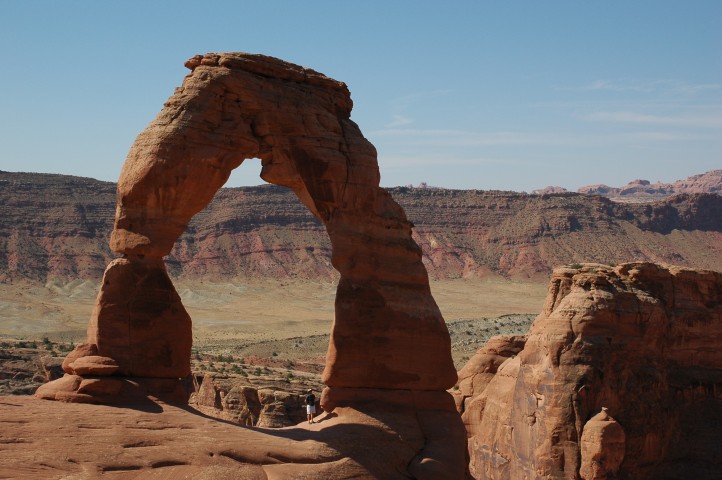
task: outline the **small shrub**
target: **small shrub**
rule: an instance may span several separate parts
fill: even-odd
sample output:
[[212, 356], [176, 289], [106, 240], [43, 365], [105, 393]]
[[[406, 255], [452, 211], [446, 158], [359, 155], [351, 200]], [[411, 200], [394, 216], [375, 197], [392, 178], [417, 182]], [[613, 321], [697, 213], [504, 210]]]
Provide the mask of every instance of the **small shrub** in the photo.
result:
[[576, 269], [578, 269], [582, 268], [582, 265], [579, 263], [573, 263], [569, 265], [569, 268]]

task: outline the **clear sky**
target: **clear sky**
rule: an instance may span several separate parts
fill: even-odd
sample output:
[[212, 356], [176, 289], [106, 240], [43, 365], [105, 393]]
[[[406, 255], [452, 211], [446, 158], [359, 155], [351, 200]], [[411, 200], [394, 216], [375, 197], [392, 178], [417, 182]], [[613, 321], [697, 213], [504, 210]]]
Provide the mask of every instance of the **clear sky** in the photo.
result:
[[[240, 1], [100, 1], [0, 0], [0, 170], [62, 173], [115, 181], [135, 136], [153, 119], [188, 72], [182, 64], [193, 55], [206, 52], [239, 51], [267, 54], [314, 69], [348, 84], [355, 105], [352, 115], [366, 137], [377, 147], [383, 186], [427, 183], [434, 186], [527, 191], [553, 184], [572, 189], [597, 182], [619, 187], [636, 178], [667, 182], [722, 167], [722, 1], [407, 1]], [[246, 161], [228, 183], [234, 185], [260, 184], [258, 163]]]

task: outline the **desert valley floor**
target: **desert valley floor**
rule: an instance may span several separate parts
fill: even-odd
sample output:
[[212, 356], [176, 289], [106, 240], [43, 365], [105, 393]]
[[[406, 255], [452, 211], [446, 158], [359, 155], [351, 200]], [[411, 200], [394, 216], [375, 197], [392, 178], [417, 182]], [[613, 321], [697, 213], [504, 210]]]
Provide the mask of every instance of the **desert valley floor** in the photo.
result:
[[[335, 282], [313, 282], [288, 280], [227, 283], [179, 281], [177, 289], [193, 321], [194, 348], [213, 353], [230, 353], [234, 347], [245, 347], [260, 356], [270, 356], [273, 352], [292, 351], [298, 337], [309, 337], [317, 343], [308, 356], [324, 355], [334, 314]], [[81, 343], [85, 338], [85, 330], [92, 311], [99, 282], [80, 281], [63, 285], [16, 284], [9, 288], [0, 289], [0, 336], [21, 340], [39, 340], [46, 337], [55, 342]], [[455, 330], [468, 331], [470, 324], [483, 327], [489, 322], [489, 334], [517, 333], [519, 329], [525, 332], [529, 322], [517, 327], [513, 319], [497, 317], [520, 314], [532, 317], [540, 312], [547, 292], [547, 284], [493, 279], [487, 281], [458, 279], [432, 282], [432, 292], [453, 335]], [[467, 348], [457, 344], [459, 352], [457, 363], [474, 352], [486, 340], [473, 335], [474, 343]]]

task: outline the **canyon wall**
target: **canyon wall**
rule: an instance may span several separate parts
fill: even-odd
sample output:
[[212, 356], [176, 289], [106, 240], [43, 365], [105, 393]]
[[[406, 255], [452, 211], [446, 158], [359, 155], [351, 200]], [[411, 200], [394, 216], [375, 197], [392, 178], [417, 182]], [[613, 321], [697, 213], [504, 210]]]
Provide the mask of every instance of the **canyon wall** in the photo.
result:
[[[588, 261], [609, 264], [638, 260], [722, 271], [722, 196], [711, 194], [683, 195], [648, 204], [620, 204], [601, 197], [575, 194], [531, 195], [511, 192], [446, 190], [399, 187], [387, 190], [404, 209], [414, 226], [413, 237], [423, 250], [423, 261], [432, 279], [499, 275], [514, 278], [532, 278], [545, 282], [555, 266]], [[300, 202], [289, 188], [268, 186], [220, 189], [208, 207], [196, 214], [165, 260], [171, 277], [208, 280], [277, 278], [334, 279], [338, 276], [330, 262], [331, 245], [321, 223]], [[82, 178], [44, 174], [0, 173], [0, 282], [27, 279], [37, 282], [99, 279], [107, 263], [114, 257], [107, 243], [115, 207], [115, 184]]]

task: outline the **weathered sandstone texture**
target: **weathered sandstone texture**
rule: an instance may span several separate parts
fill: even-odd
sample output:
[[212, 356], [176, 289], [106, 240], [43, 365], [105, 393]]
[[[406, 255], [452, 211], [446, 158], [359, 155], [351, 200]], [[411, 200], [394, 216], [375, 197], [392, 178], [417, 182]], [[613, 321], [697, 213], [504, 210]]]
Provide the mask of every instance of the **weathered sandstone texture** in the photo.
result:
[[201, 377], [194, 378], [194, 392], [191, 396], [189, 403], [193, 408], [213, 417], [237, 423], [241, 425], [254, 426], [268, 428], [278, 428], [299, 424], [307, 419], [305, 407], [303, 400], [305, 396], [305, 386], [298, 385], [294, 390], [289, 386], [284, 389], [275, 387], [271, 385], [261, 388], [245, 383], [238, 378], [221, 375], [207, 374]]
[[[474, 412], [475, 408], [483, 410], [484, 406], [483, 402], [474, 402], [486, 388], [496, 374], [499, 368], [507, 359], [516, 355], [523, 349], [527, 338], [525, 335], [499, 335], [491, 338], [469, 361], [458, 373], [458, 382], [453, 394], [458, 412], [463, 415], [462, 420], [469, 421], [476, 418], [480, 412]], [[472, 437], [476, 426], [473, 422], [464, 424], [468, 433]]]
[[325, 228], [331, 242], [331, 262], [340, 274], [336, 296], [335, 315], [323, 378], [326, 385], [321, 404], [326, 411], [363, 406], [367, 411], [394, 408], [413, 413], [423, 441], [404, 469], [417, 478], [457, 478], [463, 474], [463, 428], [447, 390], [456, 382], [448, 331], [432, 295], [419, 247], [412, 238], [411, 226], [400, 206], [380, 186], [376, 151], [350, 119], [352, 104], [347, 86], [312, 70], [260, 55], [226, 53], [197, 56], [185, 63], [191, 71], [154, 121], [138, 136], [127, 157], [118, 182], [116, 222], [110, 241], [112, 250], [124, 256], [108, 265], [89, 326], [84, 352], [77, 351], [67, 365], [66, 376], [39, 389], [38, 396], [57, 400], [106, 403], [114, 398], [140, 394], [166, 382], [181, 385], [190, 374], [191, 323], [168, 276], [163, 260], [196, 213], [203, 209], [243, 160], [256, 157], [262, 160], [261, 177], [269, 183], [289, 187]]
[[[478, 383], [463, 415], [469, 436], [470, 472], [476, 478], [491, 479], [552, 478], [717, 479], [722, 471], [722, 286], [722, 273], [630, 262], [615, 267], [587, 264], [577, 269], [563, 268], [554, 271], [544, 311], [535, 319], [523, 348], [513, 357], [504, 360], [491, 380]], [[481, 350], [478, 358], [472, 359], [479, 373], [492, 372], [499, 361], [491, 346]], [[474, 376], [465, 368], [460, 385], [466, 391]]]
[[436, 426], [436, 435], [430, 443], [444, 443], [440, 434], [450, 425], [444, 414], [437, 412], [420, 412], [409, 407], [392, 410], [377, 410], [370, 414], [354, 408], [341, 407], [331, 414], [322, 414], [315, 424], [304, 423], [275, 430], [244, 426], [216, 420], [186, 408], [148, 400], [143, 404], [118, 407], [42, 401], [31, 396], [2, 396], [0, 400], [0, 478], [46, 480], [68, 479], [91, 480], [108, 478], [124, 480], [253, 480], [322, 479], [326, 480], [377, 479], [391, 480], [463, 478], [463, 444], [440, 445], [448, 452], [460, 447], [462, 458], [458, 465], [427, 460], [423, 465], [416, 457], [420, 451], [428, 451], [429, 438], [423, 431], [417, 415]]

